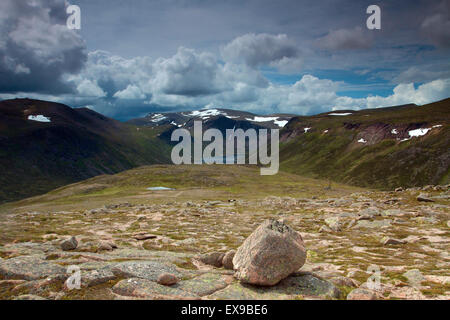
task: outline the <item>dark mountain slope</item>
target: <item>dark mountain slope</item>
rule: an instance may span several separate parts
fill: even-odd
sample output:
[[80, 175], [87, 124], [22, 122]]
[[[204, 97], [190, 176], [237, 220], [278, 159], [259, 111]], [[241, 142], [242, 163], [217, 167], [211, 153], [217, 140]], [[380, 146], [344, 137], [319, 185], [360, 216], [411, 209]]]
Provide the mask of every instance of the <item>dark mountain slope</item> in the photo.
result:
[[282, 145], [280, 151], [281, 168], [287, 171], [309, 176], [326, 178], [359, 186], [392, 189], [399, 186], [408, 187], [442, 183], [449, 183], [450, 149], [450, 99], [422, 106], [408, 105], [396, 107], [356, 111], [346, 111], [332, 112], [309, 117], [297, 117], [292, 119], [281, 132]]
[[0, 101], [0, 165], [2, 169], [0, 175], [0, 202], [10, 201], [46, 192], [57, 187], [101, 174], [112, 174], [141, 165], [170, 162], [170, 151], [168, 145], [157, 136], [168, 128], [139, 128], [110, 119], [88, 109], [73, 109], [65, 105], [49, 102], [25, 99]]
[[230, 120], [228, 124], [232, 126], [225, 129], [233, 129], [233, 124], [238, 123], [239, 127], [235, 128], [273, 128], [280, 129], [295, 115], [283, 114], [279, 114], [263, 116], [256, 115], [252, 113], [237, 110], [225, 109], [205, 109], [196, 111], [186, 112], [158, 113], [151, 113], [146, 116], [147, 117], [130, 120], [127, 122], [141, 126], [150, 126], [171, 125], [177, 127], [181, 127], [189, 129], [193, 127], [194, 121], [201, 121], [206, 125], [210, 127], [215, 127], [209, 124], [217, 121], [218, 119], [221, 124], [225, 123], [225, 119]]

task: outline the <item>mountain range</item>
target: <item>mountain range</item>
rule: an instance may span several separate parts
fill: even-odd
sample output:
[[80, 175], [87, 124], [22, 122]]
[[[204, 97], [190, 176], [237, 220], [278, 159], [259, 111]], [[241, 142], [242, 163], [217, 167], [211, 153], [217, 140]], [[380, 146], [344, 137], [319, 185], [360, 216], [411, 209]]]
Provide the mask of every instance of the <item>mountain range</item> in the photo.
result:
[[9, 201], [44, 193], [54, 188], [102, 174], [112, 174], [146, 164], [168, 163], [170, 152], [168, 144], [158, 136], [164, 128], [140, 128], [108, 118], [87, 108], [76, 109], [57, 103], [26, 99], [0, 101], [0, 166], [2, 170], [0, 177], [0, 202]]
[[280, 129], [280, 152], [281, 170], [310, 177], [326, 179], [358, 186], [382, 189], [391, 189], [399, 186], [408, 187], [449, 182], [450, 148], [450, 99], [422, 106], [410, 105], [355, 111], [335, 111], [313, 116], [298, 116], [286, 114], [260, 115], [242, 111], [223, 109], [210, 109], [184, 112], [152, 113], [142, 118], [121, 122], [111, 119], [86, 108], [75, 108], [52, 102], [27, 99], [14, 99], [0, 102], [0, 165], [3, 169], [0, 176], [0, 202], [12, 201], [44, 193], [61, 186], [99, 175], [112, 174], [143, 165], [160, 164], [170, 164], [171, 132], [177, 128], [192, 129], [194, 121], [202, 120], [204, 129], [215, 128], [220, 130], [241, 128], [245, 130], [251, 128]]

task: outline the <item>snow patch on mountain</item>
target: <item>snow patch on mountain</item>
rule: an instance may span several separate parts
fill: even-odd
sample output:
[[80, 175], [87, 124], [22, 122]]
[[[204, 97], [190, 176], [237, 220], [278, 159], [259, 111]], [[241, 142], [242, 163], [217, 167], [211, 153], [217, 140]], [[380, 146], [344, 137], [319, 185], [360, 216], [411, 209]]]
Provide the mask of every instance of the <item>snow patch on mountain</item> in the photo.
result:
[[199, 110], [193, 111], [187, 115], [190, 115], [188, 116], [199, 117], [203, 119], [208, 119], [211, 117], [221, 115], [226, 115], [226, 114], [219, 110], [215, 109], [208, 109], [204, 110]]
[[254, 119], [248, 118], [246, 118], [246, 120], [254, 122], [262, 122], [277, 121], [278, 119], [278, 117], [269, 117], [259, 116], [255, 116]]
[[28, 120], [40, 122], [51, 122], [50, 118], [46, 117], [43, 115], [29, 115], [28, 118]]
[[426, 135], [431, 129], [432, 128], [418, 128], [420, 129], [410, 130], [409, 133], [410, 137], [417, 137]]
[[352, 113], [330, 113], [327, 115], [338, 116], [345, 116], [352, 115]]
[[285, 120], [277, 120], [273, 122], [280, 127], [284, 127], [289, 121]]
[[164, 115], [160, 114], [156, 114], [152, 116], [151, 121], [157, 123], [155, 122], [160, 122], [166, 119], [167, 119]]

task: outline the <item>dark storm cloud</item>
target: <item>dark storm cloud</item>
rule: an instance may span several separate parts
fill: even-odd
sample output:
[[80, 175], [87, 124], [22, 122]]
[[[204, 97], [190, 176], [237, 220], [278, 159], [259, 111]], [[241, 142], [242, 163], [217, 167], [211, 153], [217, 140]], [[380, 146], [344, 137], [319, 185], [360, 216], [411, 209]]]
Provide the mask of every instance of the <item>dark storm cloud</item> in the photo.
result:
[[359, 26], [352, 29], [343, 29], [333, 30], [328, 34], [324, 37], [320, 38], [316, 40], [316, 44], [321, 48], [328, 50], [346, 50], [363, 49], [367, 49], [371, 47], [373, 43], [372, 37], [369, 31], [364, 30]]
[[66, 2], [58, 0], [37, 0], [31, 1], [1, 0], [0, 5], [0, 92], [34, 92], [57, 93], [72, 92], [74, 88], [62, 79], [64, 74], [76, 73], [81, 70], [86, 60], [85, 44], [81, 37], [66, 27]]
[[296, 58], [299, 56], [299, 50], [296, 44], [284, 34], [275, 35], [265, 34], [255, 34], [251, 33], [236, 38], [225, 46], [222, 50], [222, 53], [225, 59], [237, 61], [243, 60], [247, 65], [254, 67], [275, 63], [287, 58], [287, 59]]
[[438, 4], [434, 10], [433, 9], [434, 13], [426, 17], [422, 23], [421, 28], [425, 36], [434, 44], [439, 47], [450, 48], [450, 1], [443, 1]]
[[[382, 30], [372, 31], [366, 30], [367, 8], [374, 1], [334, 0], [313, 1], [307, 0], [229, 0], [225, 1], [199, 0], [70, 0], [81, 7], [82, 29], [78, 33], [66, 29], [65, 0], [0, 0], [0, 94], [0, 98], [27, 96], [62, 102], [74, 106], [88, 106], [107, 115], [122, 119], [133, 118], [153, 110], [194, 109], [205, 107], [228, 107], [264, 113], [279, 112], [310, 114], [331, 109], [356, 109], [414, 102], [420, 104], [447, 96], [450, 86], [448, 58], [448, 0], [416, 0], [412, 1], [386, 0], [381, 2]], [[376, 90], [365, 97], [340, 95], [343, 87], [365, 88], [375, 90], [377, 84], [394, 90], [378, 97]], [[361, 70], [366, 72], [357, 76], [359, 83], [345, 83]]]

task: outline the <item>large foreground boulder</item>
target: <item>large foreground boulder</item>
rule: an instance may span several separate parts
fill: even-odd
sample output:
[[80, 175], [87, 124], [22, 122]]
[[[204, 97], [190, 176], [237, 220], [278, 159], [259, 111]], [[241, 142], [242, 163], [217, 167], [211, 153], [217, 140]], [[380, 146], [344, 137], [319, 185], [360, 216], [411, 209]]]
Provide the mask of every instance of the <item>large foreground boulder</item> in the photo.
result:
[[267, 286], [271, 286], [276, 284], [296, 271], [303, 266], [306, 260], [306, 252], [301, 235], [284, 223], [276, 220], [271, 219], [264, 222], [250, 235], [238, 249], [233, 259], [233, 263], [236, 277], [242, 282], [256, 285]]

